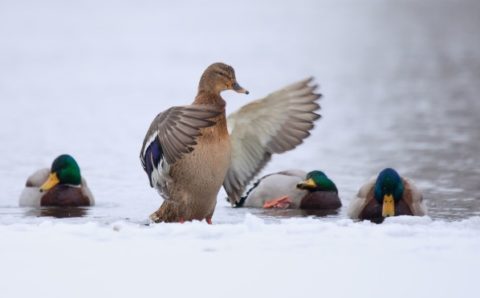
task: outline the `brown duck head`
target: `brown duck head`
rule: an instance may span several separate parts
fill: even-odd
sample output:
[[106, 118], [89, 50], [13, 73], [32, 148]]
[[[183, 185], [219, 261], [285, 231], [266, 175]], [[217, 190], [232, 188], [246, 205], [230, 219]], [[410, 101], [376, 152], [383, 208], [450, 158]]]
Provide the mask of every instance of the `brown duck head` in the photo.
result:
[[234, 69], [230, 66], [226, 64], [222, 63], [214, 63], [207, 68], [202, 75], [199, 84], [199, 93], [205, 92], [205, 93], [218, 95], [221, 92], [227, 90], [233, 90], [239, 93], [249, 94], [249, 92], [245, 89], [239, 85], [236, 79]]

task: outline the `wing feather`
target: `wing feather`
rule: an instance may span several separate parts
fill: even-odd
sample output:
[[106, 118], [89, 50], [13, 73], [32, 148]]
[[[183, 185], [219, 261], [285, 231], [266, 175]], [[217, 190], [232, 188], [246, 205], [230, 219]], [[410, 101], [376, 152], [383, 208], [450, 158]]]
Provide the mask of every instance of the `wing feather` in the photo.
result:
[[264, 98], [257, 100], [246, 105], [236, 112], [230, 115], [227, 120], [232, 144], [232, 161], [224, 182], [224, 187], [232, 204], [239, 202], [240, 198], [248, 184], [271, 159], [272, 154], [285, 152], [294, 148], [302, 143], [304, 139], [310, 135], [310, 131], [314, 126], [314, 122], [321, 116], [314, 111], [320, 110], [320, 106], [317, 102], [321, 95], [315, 92], [318, 86], [311, 83], [314, 78], [309, 78], [290, 85], [272, 93]]
[[[161, 160], [165, 160], [166, 163], [170, 165], [187, 153], [191, 152], [196, 144], [196, 139], [201, 134], [200, 129], [211, 126], [216, 123], [211, 119], [216, 117], [225, 111], [213, 105], [190, 105], [170, 108], [156, 116], [152, 122], [145, 136], [141, 150], [140, 157], [143, 167], [152, 181], [152, 169], [157, 169]], [[157, 146], [160, 150], [149, 151], [151, 156], [146, 156], [147, 150], [157, 141]], [[153, 152], [160, 156], [152, 156]]]

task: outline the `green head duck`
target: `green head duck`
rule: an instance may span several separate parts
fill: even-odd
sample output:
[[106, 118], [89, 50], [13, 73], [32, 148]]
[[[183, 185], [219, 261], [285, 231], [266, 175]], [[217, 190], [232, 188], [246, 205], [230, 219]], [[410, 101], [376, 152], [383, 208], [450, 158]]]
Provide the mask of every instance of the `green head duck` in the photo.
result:
[[40, 191], [47, 191], [59, 184], [76, 185], [81, 185], [81, 178], [80, 169], [77, 163], [73, 157], [69, 155], [65, 154], [57, 157], [53, 162], [51, 167], [50, 174], [46, 182], [40, 187]]
[[312, 191], [329, 191], [333, 192], [338, 193], [337, 188], [333, 181], [332, 181], [321, 171], [314, 170], [308, 173], [305, 180], [297, 184], [297, 188]]
[[374, 189], [374, 195], [375, 199], [382, 207], [382, 217], [395, 216], [395, 204], [401, 200], [403, 196], [404, 188], [403, 182], [401, 177], [394, 169], [390, 168], [386, 168], [380, 172], [377, 178]]

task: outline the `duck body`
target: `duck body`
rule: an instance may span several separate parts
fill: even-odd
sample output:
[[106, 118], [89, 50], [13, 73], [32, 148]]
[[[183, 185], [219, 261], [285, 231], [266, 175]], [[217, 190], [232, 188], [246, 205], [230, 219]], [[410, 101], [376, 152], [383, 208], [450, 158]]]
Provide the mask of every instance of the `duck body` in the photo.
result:
[[311, 189], [301, 188], [303, 181], [309, 179], [307, 172], [300, 170], [289, 170], [287, 171], [273, 173], [260, 178], [242, 199], [240, 206], [258, 208], [280, 208], [320, 210], [318, 209], [332, 210], [340, 208], [342, 205], [336, 189], [315, 189], [315, 186]]
[[[353, 219], [368, 220], [376, 222], [381, 222], [385, 217], [392, 216], [406, 215], [423, 216], [427, 214], [427, 209], [421, 192], [411, 179], [398, 175], [395, 170], [388, 168], [382, 171], [378, 176], [373, 177], [361, 187], [358, 193], [349, 206], [347, 213], [349, 217]], [[388, 181], [384, 182], [391, 177], [397, 177], [396, 181], [390, 185], [394, 185], [391, 191], [388, 190]], [[399, 190], [395, 194], [395, 189]], [[390, 199], [389, 203], [385, 202]]]
[[[227, 171], [230, 164], [230, 142], [226, 128], [226, 124], [213, 127], [204, 128], [200, 130], [201, 134], [198, 138], [197, 145], [194, 146], [191, 154], [186, 155], [172, 166], [168, 175], [171, 180], [176, 182], [171, 184], [169, 192], [175, 196], [175, 200], [165, 200], [160, 209], [151, 216], [152, 220], [157, 221], [172, 222], [190, 220], [201, 220], [206, 219], [210, 221], [216, 205], [216, 198], [224, 180]], [[218, 123], [226, 122], [224, 114], [212, 119]], [[211, 153], [216, 151], [216, 155]]]
[[232, 203], [238, 201], [248, 182], [266, 165], [273, 153], [280, 153], [292, 149], [309, 135], [308, 130], [313, 128], [312, 122], [320, 117], [314, 111], [320, 107], [315, 102], [320, 96], [312, 92], [317, 87], [308, 85], [311, 79], [302, 81], [245, 106], [227, 118], [225, 112], [226, 101], [219, 94], [225, 90], [233, 90], [240, 93], [249, 93], [237, 83], [233, 68], [223, 63], [214, 63], [207, 68], [200, 79], [197, 95], [192, 105], [173, 107], [159, 114], [153, 121], [145, 137], [140, 154], [141, 163], [149, 178], [150, 186], [156, 189], [164, 200], [159, 209], [149, 217], [153, 222], [179, 222], [205, 219], [210, 224], [216, 204], [217, 195], [223, 184]]
[[290, 208], [300, 208], [300, 204], [302, 200], [307, 194], [306, 190], [299, 189], [295, 186], [306, 176], [306, 172], [299, 170], [291, 170], [289, 171], [279, 172], [266, 175], [259, 179], [243, 198], [243, 202], [241, 201], [236, 207], [240, 207], [263, 208], [265, 204], [269, 200], [286, 196], [292, 201]]
[[60, 181], [47, 187], [49, 189], [43, 189], [50, 180], [53, 174], [51, 169], [46, 168], [35, 171], [32, 175], [28, 177], [25, 187], [22, 192], [19, 199], [19, 205], [23, 207], [41, 207], [46, 206], [65, 207], [94, 206], [94, 198], [91, 191], [88, 187], [85, 179], [82, 176], [79, 183], [72, 184], [64, 183]]

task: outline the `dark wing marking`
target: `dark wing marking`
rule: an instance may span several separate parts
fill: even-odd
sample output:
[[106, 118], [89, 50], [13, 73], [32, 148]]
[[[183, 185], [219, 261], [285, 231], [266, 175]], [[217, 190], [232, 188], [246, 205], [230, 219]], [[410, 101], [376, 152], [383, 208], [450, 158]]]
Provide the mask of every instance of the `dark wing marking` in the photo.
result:
[[164, 155], [159, 141], [158, 138], [154, 138], [154, 139], [147, 148], [143, 157], [142, 159], [141, 157], [142, 164], [149, 178], [151, 188], [152, 187], [154, 187], [152, 179], [152, 175], [153, 171], [157, 169]]

